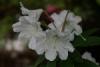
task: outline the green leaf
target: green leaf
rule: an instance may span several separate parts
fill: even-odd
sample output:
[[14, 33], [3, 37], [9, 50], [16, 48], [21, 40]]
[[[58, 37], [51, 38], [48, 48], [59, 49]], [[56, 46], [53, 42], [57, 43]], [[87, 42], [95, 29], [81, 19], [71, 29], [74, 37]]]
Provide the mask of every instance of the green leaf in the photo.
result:
[[94, 36], [89, 36], [91, 37], [86, 37], [86, 41], [82, 40], [81, 37], [77, 37], [74, 42], [75, 43], [73, 43], [75, 47], [82, 47], [95, 46], [100, 45], [100, 37]]
[[9, 16], [6, 16], [5, 18], [0, 21], [1, 25], [0, 23], [0, 39], [5, 38], [3, 37], [7, 36], [7, 34], [12, 27], [13, 17]]
[[76, 49], [75, 52], [69, 55], [68, 59], [64, 61], [60, 61], [62, 60], [58, 61], [61, 63], [59, 63], [59, 67], [100, 67], [94, 63], [87, 60], [85, 60], [81, 58], [81, 55]]
[[56, 67], [56, 61], [52, 61], [51, 63], [50, 61], [48, 62], [46, 67]]
[[100, 0], [96, 0], [97, 4], [100, 5]]
[[37, 67], [38, 65], [44, 61], [44, 57], [43, 56], [39, 56], [39, 58], [38, 58], [33, 66], [33, 67]]
[[91, 62], [87, 60], [83, 60], [83, 62], [81, 63], [77, 62], [79, 63], [75, 62], [74, 65], [75, 63], [75, 67], [99, 67], [99, 65], [95, 65], [97, 64]]
[[74, 67], [74, 65], [72, 61], [68, 59], [69, 60], [60, 62], [60, 67]]
[[99, 30], [100, 30], [99, 28], [93, 28], [95, 29], [90, 29], [82, 33], [83, 36], [89, 36], [93, 34]]

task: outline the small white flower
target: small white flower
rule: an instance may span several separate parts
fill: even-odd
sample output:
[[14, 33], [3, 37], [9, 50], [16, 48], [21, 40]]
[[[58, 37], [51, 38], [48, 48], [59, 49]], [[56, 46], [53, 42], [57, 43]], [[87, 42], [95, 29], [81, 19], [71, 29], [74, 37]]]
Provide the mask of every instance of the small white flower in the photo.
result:
[[66, 18], [67, 23], [66, 26], [65, 31], [70, 30], [70, 31], [75, 33], [76, 35], [80, 35], [82, 33], [82, 29], [78, 23], [83, 20], [81, 18], [80, 16], [76, 16], [71, 12], [69, 12], [67, 17]]
[[39, 18], [41, 14], [43, 11], [42, 9], [33, 10], [29, 10], [25, 8], [24, 7], [22, 4], [23, 3], [20, 3], [21, 5], [22, 14], [28, 14], [28, 16], [23, 16], [19, 17], [19, 21], [17, 23], [13, 24], [13, 27], [12, 25], [14, 32], [19, 32], [20, 34], [19, 35], [19, 39], [23, 39], [21, 38], [25, 39], [24, 38], [28, 40], [32, 38], [30, 37], [35, 37], [40, 35], [44, 35], [40, 26]]
[[85, 52], [82, 56], [82, 58], [90, 61], [97, 64], [98, 65], [100, 64], [96, 62], [95, 58], [92, 57], [91, 53], [87, 52]]
[[35, 38], [32, 38], [29, 45], [29, 48], [34, 50], [39, 54], [43, 54], [45, 51], [45, 55], [46, 59], [50, 60], [51, 61], [55, 60], [57, 55], [58, 54], [60, 58], [60, 59], [65, 60], [68, 58], [68, 52], [73, 52], [74, 50], [74, 48], [70, 42], [65, 40], [63, 37], [58, 36], [56, 31], [51, 30], [47, 30], [46, 33], [46, 37], [45, 37], [41, 39], [40, 38], [36, 40]]
[[[69, 12], [67, 10], [64, 10], [59, 13], [58, 15], [57, 13], [52, 14], [51, 17], [55, 21], [50, 24], [49, 24], [49, 26], [51, 29], [57, 29], [59, 32], [62, 32], [66, 34], [67, 33], [69, 32], [73, 34], [73, 37], [72, 38], [74, 38], [74, 34], [79, 35], [82, 33], [82, 30], [81, 28], [80, 25], [77, 24], [81, 21], [81, 17], [77, 16], [74, 15], [72, 12]], [[65, 23], [65, 28], [64, 31], [62, 31], [63, 26], [64, 22], [67, 22]], [[53, 23], [56, 25], [54, 26]], [[56, 27], [55, 27], [56, 26]]]
[[22, 16], [21, 18], [20, 16], [19, 22], [18, 22], [14, 24], [13, 23], [13, 28], [14, 32], [19, 32], [20, 34], [19, 33], [19, 38], [22, 38], [29, 39], [33, 36], [37, 36], [42, 35], [42, 30], [40, 26], [40, 22], [37, 21], [37, 23], [30, 23], [30, 20], [29, 20], [25, 18], [29, 16]]
[[31, 17], [28, 19], [31, 19], [35, 21], [39, 21], [37, 20], [39, 19], [41, 14], [43, 11], [43, 9], [30, 10], [24, 7], [22, 3], [23, 2], [20, 2], [21, 10], [23, 15], [27, 15]]

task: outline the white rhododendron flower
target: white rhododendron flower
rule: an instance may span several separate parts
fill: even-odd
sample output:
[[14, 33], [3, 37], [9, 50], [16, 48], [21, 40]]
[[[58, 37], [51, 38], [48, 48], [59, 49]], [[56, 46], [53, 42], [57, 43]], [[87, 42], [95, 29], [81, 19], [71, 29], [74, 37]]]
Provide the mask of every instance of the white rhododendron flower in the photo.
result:
[[[74, 38], [74, 34], [79, 35], [82, 33], [82, 29], [81, 29], [80, 25], [77, 24], [82, 20], [81, 17], [77, 16], [74, 15], [73, 13], [66, 10], [61, 11], [59, 14], [55, 13], [51, 15], [51, 18], [53, 18], [54, 22], [51, 23], [51, 24], [49, 24], [49, 27], [53, 29], [57, 29], [59, 32], [62, 32], [65, 33], [65, 34], [69, 32], [71, 32], [73, 34], [73, 37], [72, 38]], [[63, 30], [63, 25], [65, 23], [65, 27], [64, 27], [64, 30]], [[55, 26], [54, 25], [55, 25]], [[63, 31], [62, 31], [63, 30]]]
[[65, 60], [68, 58], [68, 52], [73, 52], [74, 50], [74, 48], [70, 42], [66, 40], [62, 37], [57, 35], [57, 32], [52, 30], [47, 30], [46, 33], [46, 37], [44, 39], [40, 39], [40, 42], [38, 38], [37, 40], [34, 38], [32, 38], [30, 42], [29, 47], [30, 48], [34, 50], [39, 54], [43, 54], [45, 51], [45, 55], [46, 59], [50, 60], [51, 61], [55, 60], [57, 55], [58, 54], [60, 58], [60, 59]]
[[35, 36], [44, 35], [41, 28], [40, 27], [40, 22], [37, 21], [37, 23], [30, 23], [30, 20], [29, 20], [25, 18], [29, 16], [23, 16], [19, 18], [19, 22], [18, 22], [14, 24], [13, 23], [13, 28], [14, 32], [20, 32], [19, 36], [20, 40], [22, 38], [29, 39], [33, 36]]
[[95, 58], [92, 57], [91, 53], [87, 52], [85, 52], [82, 56], [82, 58], [90, 61], [97, 64], [98, 65], [100, 64], [96, 62]]
[[29, 21], [36, 22], [37, 22], [40, 17], [40, 16], [43, 11], [43, 9], [30, 10], [24, 7], [22, 3], [20, 1], [21, 10], [23, 15], [27, 15], [30, 16], [26, 18], [31, 20]]
[[78, 16], [75, 16], [73, 13], [66, 10], [61, 11], [59, 14], [55, 13], [51, 14], [50, 18], [54, 20], [54, 22], [50, 22], [52, 23], [47, 26], [51, 28], [49, 29], [45, 29], [47, 30], [43, 31], [40, 25], [41, 25], [39, 19], [43, 11], [42, 9], [33, 10], [29, 10], [23, 6], [23, 5], [20, 1], [21, 10], [23, 15], [26, 15], [24, 16], [19, 17], [19, 21], [17, 23], [13, 24], [13, 28], [14, 32], [19, 32], [19, 39], [25, 39], [28, 43], [28, 47], [33, 50], [34, 50], [40, 55], [45, 54], [46, 59], [51, 60], [49, 61], [54, 61], [56, 59], [57, 55], [58, 55], [61, 60], [66, 60], [68, 57], [68, 52], [74, 52], [75, 49], [71, 43], [74, 39], [74, 34], [79, 35], [82, 33], [82, 29], [81, 28], [78, 24], [81, 20], [82, 19]]
[[[29, 10], [23, 7], [22, 3], [21, 5], [22, 13], [24, 14], [28, 14], [28, 16], [23, 16], [19, 17], [19, 21], [17, 23], [13, 24], [13, 28], [14, 32], [19, 32], [20, 34], [19, 33], [19, 38], [23, 38], [24, 40], [24, 38], [29, 40], [32, 36], [35, 36], [44, 35], [40, 26], [40, 22], [38, 21], [40, 16], [43, 11], [42, 9], [33, 10]], [[30, 13], [31, 13], [31, 14], [30, 15]]]

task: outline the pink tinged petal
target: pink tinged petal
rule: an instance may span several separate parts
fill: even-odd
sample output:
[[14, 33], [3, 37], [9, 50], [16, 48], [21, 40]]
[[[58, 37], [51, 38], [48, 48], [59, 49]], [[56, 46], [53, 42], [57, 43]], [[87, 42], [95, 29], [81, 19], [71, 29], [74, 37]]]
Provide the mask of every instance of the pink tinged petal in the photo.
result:
[[61, 48], [58, 50], [59, 58], [62, 60], [66, 60], [68, 57], [68, 50], [66, 49]]
[[51, 50], [47, 50], [45, 53], [45, 56], [47, 60], [52, 61], [54, 61], [55, 60], [57, 55], [56, 50], [52, 49], [49, 49]]
[[63, 47], [66, 49], [70, 52], [74, 52], [75, 48], [73, 46], [70, 42], [66, 42], [65, 46]]

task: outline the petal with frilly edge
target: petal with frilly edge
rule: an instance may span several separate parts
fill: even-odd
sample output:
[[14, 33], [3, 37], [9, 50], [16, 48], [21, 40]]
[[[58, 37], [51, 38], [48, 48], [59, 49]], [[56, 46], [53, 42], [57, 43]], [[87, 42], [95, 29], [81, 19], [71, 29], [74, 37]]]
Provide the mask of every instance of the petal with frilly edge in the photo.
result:
[[39, 19], [41, 14], [43, 11], [43, 9], [30, 10], [24, 7], [22, 3], [23, 2], [20, 2], [21, 10], [23, 15], [28, 15], [32, 17], [34, 18], [32, 19], [36, 18], [34, 19], [38, 21], [38, 19]]
[[71, 43], [70, 42], [66, 42], [64, 48], [68, 50], [69, 52], [73, 52], [75, 49]]
[[[38, 43], [38, 39], [34, 37], [32, 37], [29, 43], [28, 47], [31, 49], [35, 50], [37, 53], [38, 55], [39, 53], [39, 55], [44, 53], [44, 45], [43, 45], [40, 43]], [[41, 37], [40, 39], [42, 39]]]
[[30, 10], [29, 10], [23, 6], [22, 2], [20, 2], [21, 10], [22, 10], [22, 14], [29, 14], [30, 12]]
[[[52, 28], [53, 24], [52, 23], [54, 23], [58, 30], [60, 30], [64, 21], [65, 21], [65, 18], [68, 11], [66, 10], [64, 10], [59, 13], [60, 14], [55, 13], [51, 15], [51, 18], [55, 21], [51, 23], [50, 25], [50, 28], [53, 29], [53, 26]], [[51, 24], [52, 24], [52, 25], [51, 25]]]
[[57, 54], [55, 49], [49, 49], [51, 50], [47, 50], [45, 53], [45, 56], [47, 60], [52, 61], [54, 61], [56, 58]]
[[29, 41], [32, 36], [32, 35], [27, 32], [20, 32], [18, 36], [18, 39], [22, 40]]
[[67, 21], [71, 23], [76, 23], [77, 24], [82, 21], [81, 17], [79, 16], [75, 16], [74, 13], [70, 12], [69, 11], [67, 18], [66, 16], [66, 21]]
[[28, 47], [31, 49], [34, 49], [32, 50], [36, 49], [36, 45], [37, 47], [36, 42], [36, 38], [32, 37], [30, 40]]
[[92, 54], [89, 52], [84, 52], [84, 55], [83, 53], [82, 58], [90, 61], [98, 65], [99, 65], [99, 63], [95, 61], [97, 60], [93, 57], [92, 58]]
[[73, 24], [74, 29], [75, 29], [74, 33], [77, 35], [80, 35], [82, 33], [82, 29], [80, 25]]
[[20, 31], [21, 22], [18, 22], [12, 25], [14, 33], [15, 32], [20, 32], [21, 30]]
[[60, 49], [59, 47], [58, 54], [61, 60], [66, 60], [68, 57], [68, 50], [61, 47]]

